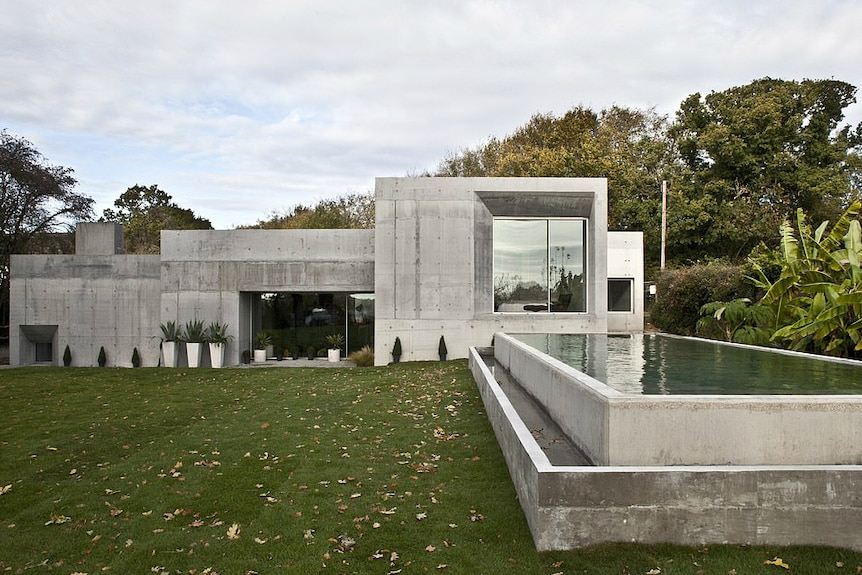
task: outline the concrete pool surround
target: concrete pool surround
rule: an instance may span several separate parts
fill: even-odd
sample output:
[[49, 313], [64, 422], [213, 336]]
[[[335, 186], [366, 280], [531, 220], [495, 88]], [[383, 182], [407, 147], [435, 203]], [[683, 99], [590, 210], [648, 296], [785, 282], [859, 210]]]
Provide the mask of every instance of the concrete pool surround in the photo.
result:
[[[862, 443], [859, 439], [862, 398], [851, 396], [787, 397], [626, 396], [507, 335], [497, 333], [493, 351], [470, 348], [470, 366], [526, 516], [537, 548], [542, 551], [571, 549], [604, 542], [638, 541], [644, 543], [826, 545], [862, 550], [862, 465], [858, 465]], [[497, 369], [516, 380], [594, 465], [552, 465], [498, 382]], [[782, 438], [795, 425], [802, 429]]]

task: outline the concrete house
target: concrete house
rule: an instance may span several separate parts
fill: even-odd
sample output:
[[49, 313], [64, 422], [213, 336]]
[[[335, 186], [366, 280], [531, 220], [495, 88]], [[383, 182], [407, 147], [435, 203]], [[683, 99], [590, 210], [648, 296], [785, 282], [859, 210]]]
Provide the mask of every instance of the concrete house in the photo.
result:
[[[259, 331], [267, 331], [275, 341], [272, 356], [324, 347], [327, 334], [342, 333], [348, 351], [373, 344], [376, 365], [388, 364], [396, 336], [402, 341], [403, 361], [436, 359], [439, 337], [445, 337], [449, 359], [466, 357], [469, 346], [489, 346], [495, 332], [631, 333], [643, 330], [643, 249], [641, 232], [607, 232], [607, 180], [599, 178], [378, 178], [375, 185], [376, 225], [374, 230], [264, 230], [162, 231], [160, 255], [124, 255], [121, 227], [110, 223], [82, 223], [77, 226], [75, 255], [13, 255], [11, 262], [10, 364], [61, 364], [64, 348], [69, 345], [74, 365], [95, 366], [100, 347], [106, 350], [108, 365], [129, 366], [136, 347], [144, 366], [161, 365], [159, 325], [170, 320], [182, 325], [192, 320], [226, 323], [232, 339], [227, 346], [226, 365], [237, 365]], [[209, 365], [205, 352], [201, 365]]]

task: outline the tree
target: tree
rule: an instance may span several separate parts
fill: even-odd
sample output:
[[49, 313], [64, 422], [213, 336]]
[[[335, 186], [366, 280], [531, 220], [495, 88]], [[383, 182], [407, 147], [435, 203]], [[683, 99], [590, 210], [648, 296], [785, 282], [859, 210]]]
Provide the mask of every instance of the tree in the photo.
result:
[[63, 232], [70, 234], [75, 222], [92, 219], [94, 199], [73, 191], [76, 184], [72, 169], [50, 164], [29, 141], [12, 135], [4, 130], [0, 134], [0, 322], [7, 326], [9, 318], [9, 263], [11, 254], [52, 251], [66, 240], [59, 240], [54, 236]]
[[[670, 132], [679, 152], [679, 159], [686, 168], [685, 178], [674, 182], [677, 195], [672, 197], [669, 248], [679, 248], [688, 259], [727, 255], [740, 259], [762, 241], [775, 245], [775, 229], [799, 207], [818, 221], [835, 217], [859, 195], [861, 125], [855, 129], [840, 125], [845, 108], [855, 101], [856, 87], [836, 80], [805, 80], [801, 82], [764, 78], [745, 85], [707, 95], [693, 94], [682, 102]], [[689, 239], [689, 245], [671, 245], [684, 238]]]
[[177, 230], [212, 229], [211, 222], [207, 219], [196, 216], [192, 210], [180, 207], [172, 201], [172, 197], [156, 185], [146, 186], [136, 185], [127, 189], [114, 203], [115, 209], [104, 209], [102, 221], [116, 222], [124, 225], [124, 246], [126, 253], [149, 254], [158, 254], [160, 249], [160, 230]]
[[435, 173], [439, 176], [552, 177], [608, 177], [609, 199], [608, 223], [611, 230], [643, 230], [645, 239], [645, 252], [650, 264], [656, 265], [659, 258], [661, 194], [661, 181], [672, 176], [679, 169], [672, 141], [667, 137], [668, 119], [652, 110], [645, 111], [614, 106], [598, 113], [579, 105], [559, 117], [549, 114], [537, 114], [511, 135], [502, 139], [492, 138], [483, 145], [450, 155], [440, 162]]
[[369, 229], [374, 227], [374, 199], [371, 193], [353, 193], [340, 196], [333, 199], [325, 199], [312, 206], [298, 205], [286, 211], [271, 213], [268, 219], [259, 221], [253, 225], [239, 227], [249, 229]]

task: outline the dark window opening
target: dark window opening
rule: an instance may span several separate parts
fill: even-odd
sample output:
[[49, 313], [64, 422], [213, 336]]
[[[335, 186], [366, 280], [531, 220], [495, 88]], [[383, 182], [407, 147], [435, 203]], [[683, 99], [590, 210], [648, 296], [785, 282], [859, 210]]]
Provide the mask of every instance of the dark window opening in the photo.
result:
[[633, 288], [633, 279], [608, 279], [608, 311], [615, 312], [633, 312], [632, 296]]

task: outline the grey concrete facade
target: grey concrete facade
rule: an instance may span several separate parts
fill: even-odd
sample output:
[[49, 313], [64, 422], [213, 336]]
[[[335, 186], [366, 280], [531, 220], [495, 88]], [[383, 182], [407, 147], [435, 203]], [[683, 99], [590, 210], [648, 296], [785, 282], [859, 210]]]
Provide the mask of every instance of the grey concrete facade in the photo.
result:
[[299, 292], [328, 291], [374, 291], [374, 247], [372, 230], [263, 230], [197, 231], [163, 231], [161, 239], [161, 293], [159, 314], [162, 322], [174, 320], [182, 323], [197, 318], [209, 323], [215, 321], [227, 324], [232, 340], [228, 343], [225, 354], [227, 366], [239, 363], [241, 350], [250, 348], [253, 333], [248, 294], [258, 292], [294, 291]]
[[10, 312], [10, 365], [35, 364], [37, 343], [50, 343], [53, 350], [53, 364], [60, 365], [65, 347], [69, 346], [74, 366], [96, 366], [100, 348], [105, 347], [108, 365], [131, 366], [133, 350], [136, 346], [145, 365], [156, 365], [159, 357], [159, 341], [154, 337], [158, 334], [159, 316], [158, 306], [161, 289], [159, 256], [124, 255], [115, 252], [122, 249], [122, 230], [114, 224], [84, 224], [78, 233], [77, 255], [13, 255], [11, 259]]
[[[77, 365], [94, 365], [100, 345], [107, 347], [109, 365], [130, 366], [133, 347], [138, 347], [144, 366], [159, 365], [159, 324], [174, 320], [179, 325], [192, 320], [226, 323], [233, 338], [226, 348], [226, 365], [239, 363], [241, 351], [250, 348], [255, 321], [253, 299], [266, 292], [373, 292], [377, 311], [374, 326], [375, 364], [391, 362], [391, 348], [397, 336], [403, 343], [403, 361], [436, 359], [440, 335], [446, 338], [449, 358], [465, 358], [470, 345], [488, 345], [496, 331], [571, 332], [641, 331], [643, 327], [643, 246], [640, 232], [607, 232], [607, 181], [600, 178], [379, 178], [376, 183], [376, 225], [374, 230], [220, 230], [162, 231], [160, 256], [123, 255], [121, 229], [113, 224], [79, 224], [75, 256], [14, 256], [12, 268], [12, 309], [10, 362], [14, 365], [33, 363], [39, 342], [49, 337], [53, 345], [53, 364], [60, 364], [63, 347], [70, 345]], [[586, 223], [587, 312], [583, 313], [495, 313], [493, 307], [493, 225], [495, 217], [554, 218], [583, 218]], [[623, 278], [632, 281], [632, 309], [628, 312], [608, 312], [607, 278]]]
[[[470, 345], [489, 345], [495, 332], [604, 333], [612, 328], [627, 332], [643, 330], [643, 275], [642, 234], [607, 232], [607, 181], [601, 178], [379, 178], [376, 183], [375, 288], [377, 303], [376, 364], [385, 364], [391, 360], [390, 351], [397, 336], [403, 344], [403, 360], [436, 360], [439, 337], [445, 336], [450, 358], [465, 358]], [[587, 266], [590, 280], [586, 313], [495, 313], [493, 307], [493, 221], [495, 217], [586, 217], [588, 224]], [[627, 314], [609, 314], [606, 287], [611, 265], [615, 277], [631, 277], [635, 283], [635, 308]]]
[[553, 466], [500, 387], [489, 367], [476, 349], [471, 349], [469, 363], [490, 421], [500, 445], [538, 551], [566, 550], [607, 542], [676, 543], [686, 545], [723, 544], [776, 545], [825, 545], [862, 550], [862, 465], [629, 466]]

